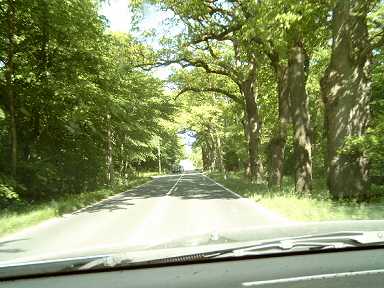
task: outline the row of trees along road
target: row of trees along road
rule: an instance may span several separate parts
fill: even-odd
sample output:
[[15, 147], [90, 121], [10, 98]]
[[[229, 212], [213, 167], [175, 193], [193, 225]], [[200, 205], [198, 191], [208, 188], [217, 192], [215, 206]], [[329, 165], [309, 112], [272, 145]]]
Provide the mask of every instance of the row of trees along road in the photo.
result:
[[49, 198], [59, 194], [85, 191], [127, 180], [135, 171], [157, 169], [157, 147], [161, 138], [162, 168], [170, 167], [181, 155], [180, 144], [172, 120], [176, 111], [171, 98], [164, 93], [162, 82], [148, 74], [133, 68], [152, 51], [127, 34], [106, 32], [106, 20], [99, 16], [100, 2], [89, 0], [0, 0], [0, 198], [0, 204], [9, 206], [9, 201]]
[[330, 193], [335, 199], [352, 198], [361, 200], [370, 197], [369, 183], [384, 177], [383, 136], [383, 80], [384, 10], [382, 0], [364, 0], [290, 1], [283, 0], [249, 1], [236, 0], [230, 1], [204, 0], [200, 1], [152, 0], [150, 2], [174, 13], [173, 19], [183, 30], [177, 37], [163, 39], [164, 45], [156, 62], [147, 62], [148, 66], [159, 66], [177, 63], [182, 67], [173, 74], [172, 79], [179, 89], [176, 98], [187, 106], [196, 105], [186, 111], [198, 110], [186, 125], [197, 133], [197, 141], [195, 145], [201, 148], [204, 167], [215, 169], [236, 169], [244, 166], [250, 179], [257, 182], [266, 181], [272, 186], [283, 186], [283, 176], [293, 174], [296, 192], [302, 195], [311, 194], [313, 176], [326, 178]]

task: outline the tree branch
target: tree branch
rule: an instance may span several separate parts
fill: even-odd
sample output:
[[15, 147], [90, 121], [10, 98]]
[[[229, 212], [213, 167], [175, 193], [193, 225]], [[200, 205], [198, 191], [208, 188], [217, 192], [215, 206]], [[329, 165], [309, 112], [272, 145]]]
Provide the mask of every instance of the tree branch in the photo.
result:
[[[380, 31], [382, 32], [378, 33], [374, 36], [369, 39], [369, 45], [366, 45], [361, 51], [359, 55], [360, 62], [361, 60], [366, 58], [368, 54], [372, 53], [373, 50], [384, 46], [384, 31]], [[377, 40], [375, 42], [375, 39], [379, 39]]]
[[242, 25], [239, 23], [235, 24], [237, 25], [230, 26], [226, 29], [220, 32], [214, 33], [213, 32], [209, 33], [203, 34], [197, 37], [192, 42], [191, 40], [191, 44], [196, 44], [209, 40], [214, 40], [221, 41], [230, 40], [230, 39], [229, 35], [241, 29]]
[[183, 67], [183, 68], [192, 66], [197, 67], [203, 68], [207, 73], [223, 75], [231, 78], [231, 79], [235, 78], [233, 76], [228, 69], [223, 68], [217, 68], [211, 67], [208, 63], [201, 59], [188, 59], [183, 57], [183, 58], [174, 59], [170, 60], [161, 60], [157, 62], [153, 63], [141, 63], [136, 65], [130, 66], [133, 68], [141, 68], [148, 71], [158, 67], [167, 66], [173, 64], [178, 64]]
[[242, 103], [242, 100], [236, 95], [224, 89], [223, 89], [216, 87], [204, 88], [190, 87], [186, 87], [179, 91], [179, 93], [175, 96], [175, 100], [180, 96], [183, 94], [187, 92], [194, 92], [198, 93], [213, 92], [218, 93], [223, 95], [226, 96], [232, 100], [237, 103]]
[[371, 48], [372, 50], [380, 47], [384, 46], [384, 31], [383, 31], [377, 35], [376, 35], [375, 39], [376, 38], [381, 35], [381, 37], [376, 41], [371, 41], [371, 43], [373, 42], [373, 45], [372, 43]]
[[207, 48], [212, 58], [217, 59], [218, 59], [217, 55], [215, 54], [210, 44], [208, 39], [204, 42], [206, 42]]
[[219, 68], [210, 67], [210, 65], [201, 59], [196, 59], [192, 60], [184, 59], [184, 61], [192, 65], [193, 66], [202, 68], [208, 73], [212, 74], [216, 74], [226, 76], [234, 80], [234, 76], [229, 69]]

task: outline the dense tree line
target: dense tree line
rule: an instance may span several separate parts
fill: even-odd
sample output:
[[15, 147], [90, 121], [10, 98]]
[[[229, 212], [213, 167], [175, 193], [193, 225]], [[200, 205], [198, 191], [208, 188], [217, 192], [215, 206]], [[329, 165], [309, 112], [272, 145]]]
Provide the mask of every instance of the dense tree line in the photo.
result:
[[152, 51], [127, 34], [106, 32], [106, 20], [99, 16], [100, 3], [92, 0], [0, 0], [0, 155], [0, 202], [5, 203], [11, 198], [33, 199], [46, 198], [59, 193], [74, 193], [129, 180], [130, 176], [138, 170], [157, 169], [158, 148], [161, 143], [163, 168], [167, 170], [181, 155], [180, 142], [171, 121], [176, 110], [171, 98], [164, 93], [162, 82], [148, 74], [133, 68]]
[[[369, 184], [376, 181], [382, 184], [384, 158], [381, 151], [384, 146], [383, 136], [383, 87], [384, 5], [379, 0], [278, 1], [226, 1], [206, 0], [196, 1], [148, 1], [173, 12], [175, 22], [184, 27], [180, 35], [163, 41], [165, 45], [156, 62], [147, 62], [148, 66], [177, 63], [182, 67], [172, 77], [179, 89], [177, 99], [193, 98], [201, 101], [192, 100], [201, 114], [189, 127], [197, 133], [197, 146], [201, 149], [204, 168], [227, 170], [243, 167], [252, 181], [268, 181], [269, 185], [279, 187], [283, 186], [283, 176], [293, 174], [296, 192], [301, 195], [311, 195], [313, 177], [324, 177], [331, 195], [337, 199], [352, 198], [361, 200], [373, 197]], [[219, 110], [213, 114], [212, 106]]]
[[[0, 0], [0, 196], [3, 204], [11, 198], [37, 199], [54, 195], [94, 189], [100, 186], [128, 181], [132, 174], [140, 170], [158, 170], [159, 162], [163, 169], [168, 169], [182, 156], [177, 131], [192, 131], [196, 137], [195, 148], [201, 155], [203, 169], [221, 171], [244, 170], [252, 182], [266, 182], [272, 187], [282, 188], [284, 176], [291, 176], [294, 180], [296, 192], [301, 195], [311, 195], [313, 178], [325, 179], [331, 195], [337, 199], [351, 198], [365, 200], [382, 191], [384, 171], [384, 57], [384, 4], [378, 0], [328, 0], [319, 2], [290, 0], [242, 1], [213, 0], [189, 1], [164, 0], [130, 1], [138, 5], [148, 2], [173, 12], [173, 23], [184, 30], [176, 37], [163, 37], [161, 49], [154, 51], [128, 34], [106, 32], [107, 21], [99, 16], [100, 3], [95, 0]], [[174, 95], [165, 92], [163, 82], [153, 77], [146, 69], [175, 63], [179, 65], [169, 80], [178, 88]]]

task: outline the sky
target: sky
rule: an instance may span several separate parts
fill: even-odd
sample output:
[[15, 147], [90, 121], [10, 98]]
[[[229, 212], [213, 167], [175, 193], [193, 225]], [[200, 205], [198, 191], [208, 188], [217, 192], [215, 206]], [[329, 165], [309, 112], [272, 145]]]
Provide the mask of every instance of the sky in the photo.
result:
[[[139, 32], [132, 31], [132, 14], [129, 7], [129, 0], [110, 0], [104, 2], [100, 13], [108, 19], [109, 23], [109, 30], [116, 32], [128, 32], [140, 38], [142, 32], [154, 29], [160, 34], [172, 35], [176, 34], [180, 31], [180, 27], [170, 27], [165, 24], [166, 20], [173, 15], [169, 12], [161, 11], [153, 7], [147, 7], [144, 11], [144, 17], [139, 26]], [[166, 80], [171, 72], [171, 67], [161, 67], [153, 71], [153, 74], [161, 79]], [[192, 144], [196, 139], [187, 134], [180, 135], [185, 145], [187, 156], [191, 153]], [[153, 39], [146, 42], [156, 49], [160, 48], [159, 37]]]
[[[103, 15], [109, 20], [109, 30], [116, 32], [128, 32], [140, 38], [144, 31], [155, 31], [157, 36], [150, 39], [146, 38], [146, 42], [152, 47], [156, 49], [160, 48], [159, 39], [161, 35], [172, 34], [176, 34], [181, 29], [174, 26], [170, 27], [165, 24], [166, 20], [172, 16], [172, 12], [161, 11], [153, 6], [146, 6], [144, 12], [144, 17], [139, 26], [139, 31], [131, 31], [133, 15], [129, 7], [129, 0], [111, 0], [103, 2], [101, 13]], [[171, 67], [161, 67], [153, 70], [153, 74], [157, 77], [165, 81], [171, 73]]]
[[129, 32], [131, 24], [132, 15], [129, 9], [127, 0], [110, 0], [104, 2], [102, 6], [101, 14], [105, 16], [109, 21], [111, 30], [118, 32]]

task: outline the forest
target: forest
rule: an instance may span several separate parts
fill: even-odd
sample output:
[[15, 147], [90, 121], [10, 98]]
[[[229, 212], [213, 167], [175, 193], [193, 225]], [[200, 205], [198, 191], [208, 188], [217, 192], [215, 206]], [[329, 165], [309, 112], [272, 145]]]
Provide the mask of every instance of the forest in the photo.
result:
[[0, 205], [6, 208], [17, 202], [27, 202], [51, 199], [63, 194], [73, 194], [126, 183], [139, 171], [157, 170], [158, 145], [161, 147], [163, 169], [169, 168], [183, 153], [173, 120], [176, 109], [171, 97], [165, 93], [163, 83], [148, 73], [135, 68], [144, 52], [150, 54], [150, 50], [127, 33], [114, 33], [107, 31], [107, 20], [99, 15], [100, 3], [92, 0], [35, 0], [1, 0], [0, 5], [0, 93], [1, 97], [0, 130]]
[[[160, 38], [161, 47], [153, 47], [134, 34], [108, 31], [108, 20], [100, 14], [101, 0], [0, 0], [0, 207], [74, 194], [127, 183], [141, 171], [158, 171], [160, 153], [163, 172], [169, 172], [174, 164], [185, 157], [180, 134], [186, 133], [195, 138], [191, 158], [205, 171], [225, 173], [243, 173], [251, 183], [262, 183], [277, 191], [284, 188], [285, 179], [293, 179], [295, 194], [307, 197], [317, 194], [316, 183], [323, 185], [334, 200], [373, 201], [384, 194], [384, 2], [377, 0], [327, 0], [321, 1], [273, 0], [171, 0], [127, 1], [138, 25], [148, 5], [172, 13], [167, 25], [180, 28], [177, 35], [154, 35], [156, 31], [149, 31], [147, 36]], [[168, 80], [158, 79], [151, 71], [160, 67], [173, 67]]]

